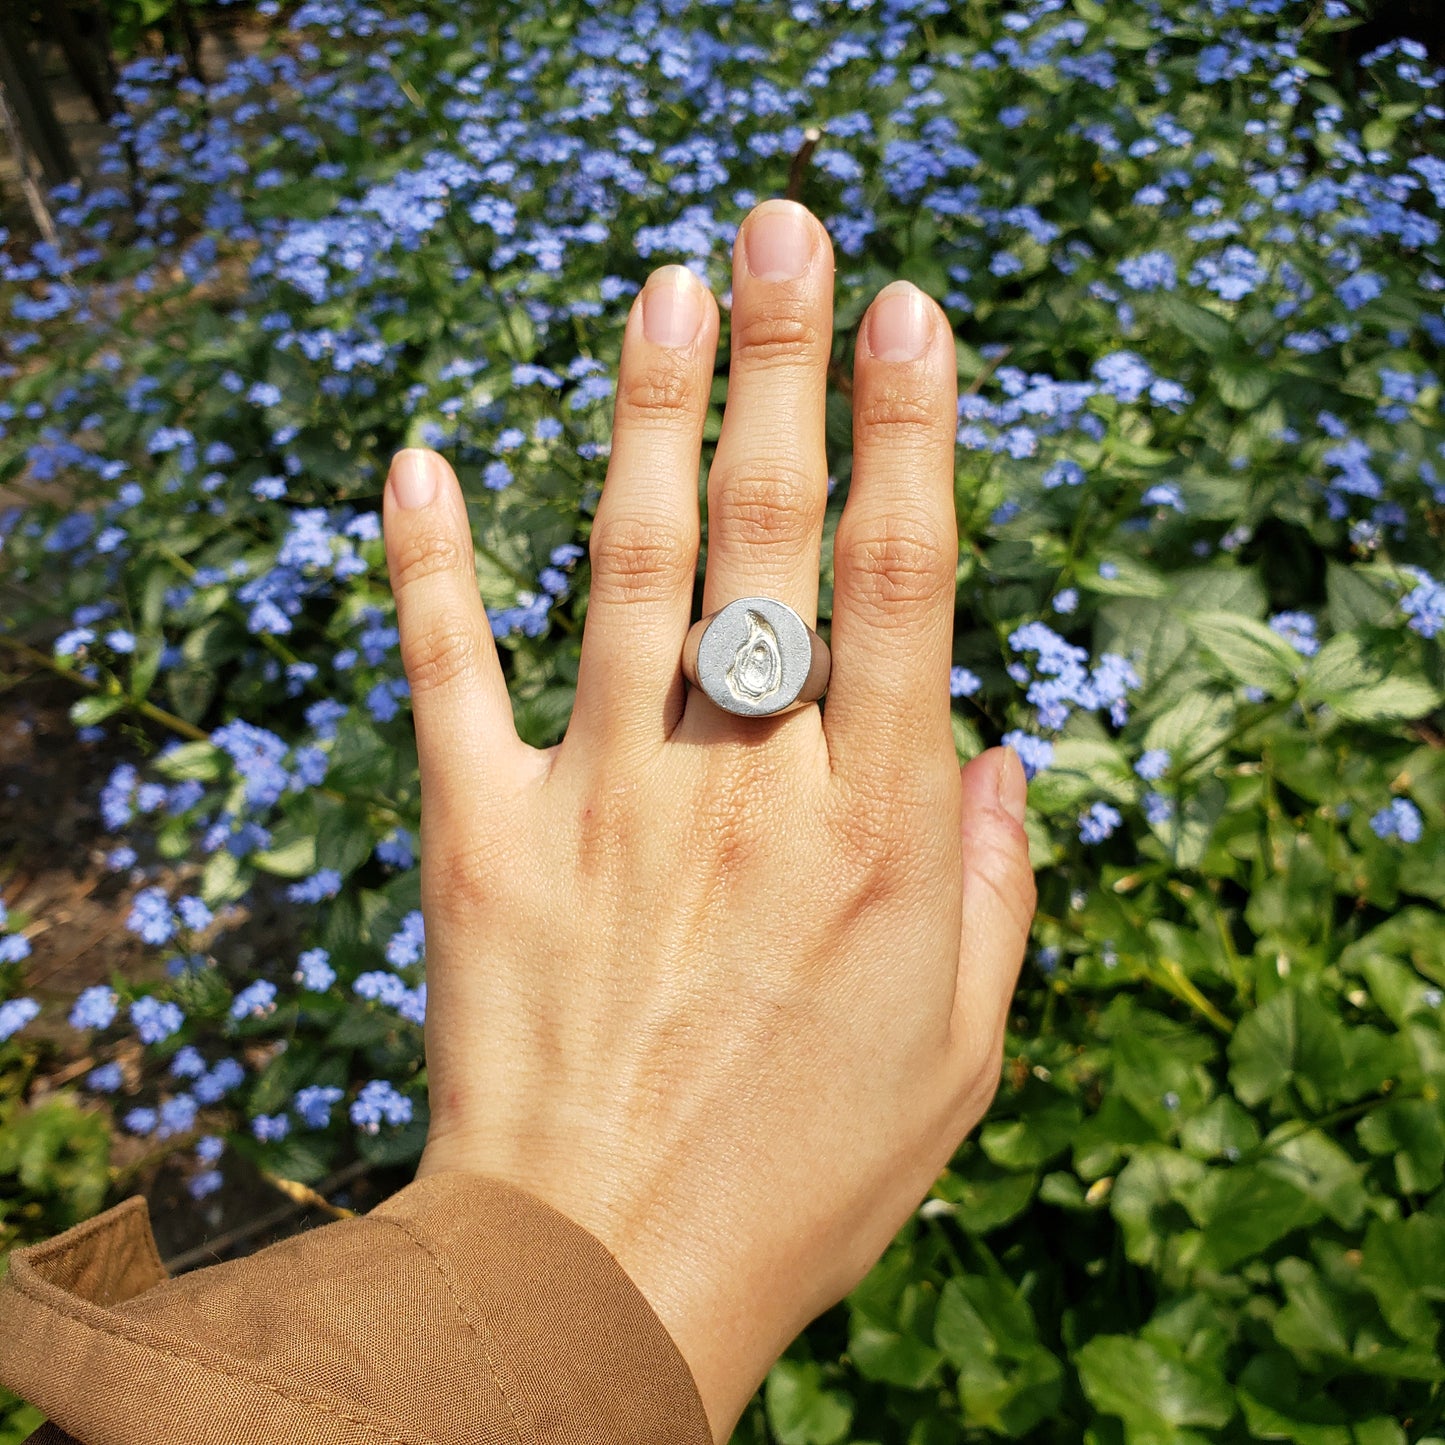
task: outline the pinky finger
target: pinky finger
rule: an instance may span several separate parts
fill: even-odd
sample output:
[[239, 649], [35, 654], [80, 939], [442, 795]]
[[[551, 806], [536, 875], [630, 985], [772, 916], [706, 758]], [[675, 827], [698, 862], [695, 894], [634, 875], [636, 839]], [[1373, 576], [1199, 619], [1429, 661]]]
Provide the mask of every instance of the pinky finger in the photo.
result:
[[489, 622], [478, 591], [471, 536], [464, 500], [452, 468], [435, 452], [409, 448], [394, 458], [384, 495], [384, 531], [389, 572], [396, 602], [402, 659], [411, 688], [424, 804], [432, 816], [475, 816], [477, 803], [500, 792], [528, 750], [516, 734], [509, 698]]

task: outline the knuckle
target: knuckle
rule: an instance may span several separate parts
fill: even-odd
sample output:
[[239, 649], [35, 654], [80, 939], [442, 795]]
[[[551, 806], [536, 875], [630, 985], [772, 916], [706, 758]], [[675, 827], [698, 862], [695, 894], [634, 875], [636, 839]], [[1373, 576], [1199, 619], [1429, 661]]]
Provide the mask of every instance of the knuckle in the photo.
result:
[[440, 856], [434, 866], [423, 874], [423, 888], [427, 903], [445, 916], [462, 919], [475, 917], [478, 910], [500, 896], [509, 873], [501, 829], [485, 837], [472, 840], [466, 845], [438, 851]]
[[999, 910], [1010, 920], [1021, 939], [1026, 938], [1031, 928], [1037, 904], [1037, 884], [1029, 862], [1027, 838], [1020, 826], [1010, 823], [1017, 836], [1001, 847], [995, 837], [971, 843], [966, 849], [965, 906], [975, 906], [980, 891], [985, 895], [990, 906]]
[[657, 358], [648, 366], [634, 370], [625, 370], [620, 378], [617, 399], [618, 418], [661, 427], [690, 426], [700, 408], [695, 372], [683, 360], [668, 356]]
[[589, 555], [592, 572], [591, 591], [594, 599], [609, 601], [665, 601], [691, 585], [695, 568], [696, 536], [674, 521], [667, 522], [636, 516], [596, 520], [589, 539]]
[[883, 514], [862, 530], [841, 531], [836, 544], [848, 580], [850, 601], [884, 615], [899, 606], [933, 604], [954, 590], [957, 544], [936, 526], [898, 514]]
[[875, 384], [859, 390], [861, 394], [855, 394], [855, 426], [861, 431], [880, 432], [898, 437], [915, 436], [930, 438], [939, 432], [951, 430], [949, 421], [932, 398], [920, 392], [917, 386], [906, 386], [893, 381], [875, 380]]
[[821, 528], [826, 501], [826, 480], [785, 460], [776, 464], [756, 463], [727, 467], [709, 479], [709, 527], [727, 535], [729, 545], [768, 548], [780, 542], [800, 544], [811, 539]]
[[851, 786], [838, 798], [837, 805], [823, 812], [834, 838], [833, 855], [848, 891], [866, 893], [872, 901], [891, 894], [904, 873], [901, 864], [912, 852], [908, 839], [898, 824], [900, 813], [886, 786], [873, 790], [865, 784]]
[[464, 551], [454, 536], [447, 531], [421, 531], [406, 536], [394, 545], [391, 556], [391, 573], [394, 592], [405, 591], [414, 584], [440, 573], [454, 572], [463, 573], [473, 567], [470, 551]]
[[402, 630], [402, 659], [414, 696], [420, 696], [445, 688], [458, 680], [476, 674], [480, 658], [479, 639], [472, 630], [454, 621], [432, 626], [410, 634]]
[[770, 309], [755, 311], [741, 308], [733, 315], [731, 339], [733, 354], [750, 366], [795, 365], [804, 358], [813, 358], [823, 351], [823, 334], [808, 305], [803, 302], [792, 304], [774, 302]]

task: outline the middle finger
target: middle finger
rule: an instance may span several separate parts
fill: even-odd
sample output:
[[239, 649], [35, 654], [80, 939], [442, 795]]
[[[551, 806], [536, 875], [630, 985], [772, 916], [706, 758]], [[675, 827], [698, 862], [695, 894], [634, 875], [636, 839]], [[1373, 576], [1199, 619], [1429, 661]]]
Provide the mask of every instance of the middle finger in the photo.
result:
[[812, 626], [816, 621], [820, 550], [827, 491], [825, 440], [826, 379], [832, 339], [833, 256], [825, 229], [803, 206], [787, 200], [770, 200], [756, 207], [743, 222], [734, 249], [730, 374], [724, 420], [708, 482], [708, 548], [702, 612], [708, 614], [743, 596], [765, 594], [792, 606]]

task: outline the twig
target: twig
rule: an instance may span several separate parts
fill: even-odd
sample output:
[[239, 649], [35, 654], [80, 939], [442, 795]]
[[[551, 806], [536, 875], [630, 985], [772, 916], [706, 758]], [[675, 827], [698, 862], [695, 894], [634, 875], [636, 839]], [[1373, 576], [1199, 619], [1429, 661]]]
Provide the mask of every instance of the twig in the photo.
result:
[[327, 1204], [321, 1196], [344, 1186], [367, 1172], [371, 1167], [369, 1161], [357, 1160], [323, 1182], [319, 1191], [306, 1190], [308, 1198], [296, 1199], [190, 1250], [184, 1251], [164, 1262], [164, 1267], [171, 1276], [197, 1266], [219, 1261], [222, 1253], [280, 1224], [312, 1203], [310, 1196], [320, 1199], [330, 1212], [338, 1207]]
[[787, 187], [785, 192], [786, 198], [795, 202], [799, 200], [806, 171], [812, 156], [821, 138], [822, 132], [818, 127], [808, 127], [804, 132], [804, 142], [792, 159]]
[[33, 173], [31, 154], [5, 92], [4, 84], [0, 81], [0, 118], [20, 173], [21, 183], [32, 217], [46, 242], [52, 246], [56, 246], [57, 236], [54, 224]]

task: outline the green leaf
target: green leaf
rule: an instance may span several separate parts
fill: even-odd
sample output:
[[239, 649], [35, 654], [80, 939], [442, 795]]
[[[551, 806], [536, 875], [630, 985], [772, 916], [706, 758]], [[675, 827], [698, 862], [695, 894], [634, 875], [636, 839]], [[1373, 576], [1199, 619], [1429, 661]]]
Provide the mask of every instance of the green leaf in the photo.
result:
[[855, 1314], [850, 1331], [849, 1352], [864, 1379], [915, 1390], [922, 1389], [934, 1379], [943, 1361], [942, 1353], [921, 1340], [862, 1321]]
[[356, 803], [345, 804], [320, 795], [316, 800], [317, 814], [317, 829], [315, 847], [315, 867], [335, 869], [345, 879], [371, 855], [373, 838], [365, 807]]
[[1320, 1111], [1332, 1097], [1335, 1083], [1345, 1064], [1342, 1023], [1312, 994], [1297, 988], [1285, 988], [1242, 1021], [1229, 1041], [1230, 1081], [1240, 1101], [1255, 1106], [1276, 1095], [1293, 1082], [1308, 1107]]
[[1011, 1282], [994, 1276], [968, 1276], [944, 1282], [935, 1319], [935, 1341], [959, 1372], [959, 1395], [967, 1424], [1013, 1436], [1021, 1435], [1057, 1412], [1062, 1393], [1063, 1369], [1056, 1357], [1039, 1343], [1032, 1313]]
[[1362, 1282], [1372, 1291], [1387, 1322], [1401, 1337], [1434, 1341], [1440, 1327], [1439, 1317], [1429, 1304], [1445, 1301], [1445, 1218], [1418, 1212], [1406, 1219], [1372, 1220], [1365, 1234], [1359, 1276]]
[[225, 768], [225, 755], [210, 742], [197, 740], [184, 743], [158, 755], [152, 765], [155, 771], [174, 781], [193, 780], [207, 782], [215, 781], [223, 775]]
[[1149, 1341], [1120, 1335], [1098, 1335], [1088, 1341], [1074, 1356], [1080, 1383], [1088, 1399], [1098, 1409], [1121, 1418], [1131, 1439], [1166, 1440], [1181, 1427], [1191, 1425], [1222, 1428], [1235, 1416], [1234, 1395], [1223, 1375], [1205, 1365], [1169, 1357]]
[[1208, 355], [1218, 355], [1234, 344], [1234, 332], [1230, 323], [1216, 313], [1173, 293], [1163, 293], [1154, 299], [1158, 311], [1167, 321]]
[[1213, 377], [1220, 399], [1227, 405], [1237, 410], [1251, 410], [1259, 406], [1269, 394], [1274, 381], [1274, 374], [1269, 368], [1253, 360], [1235, 360], [1222, 361], [1215, 366]]
[[259, 851], [252, 855], [252, 860], [258, 869], [277, 876], [294, 879], [305, 877], [316, 870], [316, 840], [314, 836], [298, 836], [270, 850]]
[[836, 1445], [848, 1435], [853, 1418], [853, 1403], [843, 1391], [825, 1387], [822, 1368], [814, 1362], [785, 1359], [777, 1361], [768, 1375], [764, 1392], [765, 1409], [769, 1426], [780, 1445]]
[[1369, 722], [1390, 719], [1416, 719], [1424, 717], [1438, 707], [1442, 698], [1441, 692], [1421, 676], [1401, 675], [1372, 686], [1367, 686], [1322, 698], [1337, 714], [1350, 721]]
[[1137, 1150], [1115, 1181], [1109, 1196], [1109, 1209], [1123, 1232], [1126, 1256], [1137, 1264], [1154, 1267], [1161, 1265], [1172, 1243], [1191, 1223], [1178, 1197], [1187, 1187], [1206, 1176], [1208, 1166], [1193, 1157], [1162, 1145], [1147, 1145]]
[[1397, 1099], [1375, 1106], [1356, 1126], [1357, 1137], [1370, 1153], [1377, 1156], [1392, 1156], [1400, 1192], [1410, 1194], [1424, 1194], [1438, 1189], [1445, 1174], [1445, 1108], [1440, 1100]]
[[1228, 675], [1244, 685], [1257, 687], [1274, 696], [1293, 694], [1298, 676], [1304, 660], [1291, 645], [1262, 623], [1235, 612], [1196, 612], [1186, 619], [1191, 634], [1213, 656]]
[[112, 694], [92, 694], [78, 700], [71, 705], [69, 712], [70, 719], [78, 727], [93, 726], [112, 716], [127, 706], [126, 697]]
[[1398, 617], [1396, 599], [1385, 580], [1368, 575], [1361, 568], [1342, 565], [1331, 560], [1326, 566], [1326, 590], [1330, 623], [1334, 633], [1345, 633], [1362, 626], [1385, 627]]
[[1293, 1184], [1257, 1165], [1242, 1164], [1214, 1170], [1180, 1192], [1180, 1197], [1203, 1230], [1205, 1254], [1216, 1269], [1226, 1273], [1259, 1254], [1301, 1226], [1318, 1221], [1321, 1209]]
[[1237, 1396], [1251, 1433], [1260, 1439], [1286, 1439], [1300, 1445], [1355, 1445], [1346, 1412], [1321, 1391], [1308, 1390], [1293, 1360], [1279, 1351], [1254, 1356], [1237, 1380]]
[[1046, 1163], [1067, 1148], [1082, 1118], [1082, 1110], [1076, 1101], [1052, 1089], [1031, 1087], [1020, 1100], [1020, 1116], [1004, 1120], [993, 1120], [984, 1125], [978, 1140], [984, 1154], [998, 1167], [1015, 1171], [1031, 1171]]

